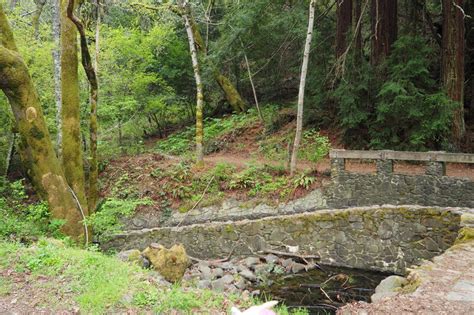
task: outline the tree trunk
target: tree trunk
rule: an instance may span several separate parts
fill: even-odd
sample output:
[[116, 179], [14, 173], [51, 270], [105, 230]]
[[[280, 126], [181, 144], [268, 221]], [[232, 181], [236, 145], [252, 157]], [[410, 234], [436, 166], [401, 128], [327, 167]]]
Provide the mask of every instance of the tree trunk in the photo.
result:
[[63, 219], [67, 222], [61, 228], [64, 233], [76, 239], [80, 239], [85, 233], [81, 222], [85, 216], [77, 208], [77, 204], [70, 190], [49, 137], [49, 132], [42, 111], [37, 92], [34, 87], [26, 65], [18, 53], [10, 27], [1, 5], [0, 6], [0, 87], [8, 98], [20, 133], [23, 159], [30, 177], [40, 196], [47, 200], [53, 217], [57, 219]]
[[448, 96], [454, 101], [458, 103], [454, 113], [452, 129], [452, 136], [455, 146], [459, 147], [462, 138], [465, 131], [463, 98], [464, 90], [464, 15], [461, 9], [463, 5], [463, 0], [443, 0], [443, 22], [442, 45], [442, 81]]
[[397, 18], [398, 14], [397, 5], [398, 0], [372, 0], [371, 7], [371, 17], [372, 39], [372, 56], [371, 61], [373, 65], [379, 65], [386, 57], [390, 55], [391, 47], [396, 40], [398, 31], [397, 24]]
[[87, 204], [85, 190], [85, 181], [81, 140], [80, 119], [80, 109], [79, 88], [78, 65], [77, 32], [74, 23], [67, 17], [67, 9], [69, 0], [61, 0], [61, 79], [62, 101], [62, 163], [66, 178], [69, 184], [75, 193], [83, 208], [87, 213]]
[[6, 157], [5, 164], [4, 176], [8, 176], [11, 161], [14, 151], [14, 149], [16, 137], [16, 133], [12, 131], [11, 135], [11, 139], [10, 139], [7, 153]]
[[90, 157], [89, 180], [89, 185], [88, 206], [90, 211], [94, 211], [96, 207], [99, 195], [98, 186], [98, 171], [97, 148], [97, 131], [98, 127], [97, 116], [98, 88], [98, 83], [95, 69], [92, 63], [92, 59], [88, 47], [86, 34], [84, 26], [78, 18], [74, 16], [73, 9], [74, 11], [74, 0], [69, 0], [67, 11], [67, 14], [69, 18], [76, 26], [80, 35], [80, 42], [82, 62], [83, 67], [90, 85]]
[[37, 40], [39, 37], [39, 21], [44, 7], [46, 3], [46, 0], [35, 0], [36, 8], [32, 18], [32, 22], [34, 29], [34, 35]]
[[56, 123], [58, 132], [56, 142], [57, 154], [60, 159], [62, 155], [62, 128], [61, 109], [62, 105], [61, 92], [61, 68], [60, 45], [60, 0], [52, 0], [53, 8], [52, 34], [54, 41], [53, 57], [54, 71], [55, 96], [56, 106]]
[[[261, 112], [256, 91], [255, 86], [253, 82], [252, 74], [250, 69], [250, 65], [246, 54], [244, 51], [244, 59], [246, 63], [247, 73], [248, 71], [249, 80], [251, 85], [254, 98], [256, 107], [261, 123], [265, 126], [265, 121], [262, 112]], [[244, 48], [242, 43], [241, 41], [242, 48]]]
[[[224, 93], [226, 99], [232, 108], [235, 112], [239, 113], [246, 110], [246, 103], [228, 77], [219, 72], [215, 72], [215, 79], [218, 84]], [[207, 54], [206, 44], [203, 39], [200, 32], [199, 28], [189, 8], [185, 8], [177, 12], [181, 15], [186, 14], [193, 34], [195, 45], [197, 52], [203, 55]]]
[[336, 58], [340, 58], [344, 53], [346, 49], [347, 45], [346, 40], [347, 42], [347, 36], [351, 26], [352, 20], [352, 0], [337, 0], [337, 4], [336, 13], [337, 17], [336, 30]]
[[301, 141], [302, 134], [303, 114], [304, 95], [305, 89], [306, 79], [312, 36], [314, 21], [315, 8], [316, 4], [316, 0], [311, 0], [309, 10], [309, 18], [308, 25], [307, 34], [304, 51], [299, 90], [298, 98], [297, 111], [297, 124], [295, 137], [291, 159], [290, 168], [290, 176], [294, 175], [296, 171], [297, 158], [299, 146]]
[[353, 28], [352, 28], [354, 33], [355, 39], [355, 56], [356, 62], [361, 61], [363, 53], [362, 40], [362, 19], [360, 23], [359, 24], [359, 19], [361, 19], [362, 11], [361, 4], [362, 0], [354, 0], [354, 5]]
[[188, 2], [184, 0], [183, 7], [184, 10], [183, 17], [188, 38], [194, 73], [196, 84], [197, 95], [196, 116], [196, 160], [198, 164], [203, 163], [203, 105], [204, 101], [203, 86], [200, 73], [198, 57], [194, 35], [193, 29], [191, 25], [189, 16], [188, 15]]
[[223, 91], [227, 101], [235, 112], [238, 113], [242, 112], [246, 110], [246, 105], [239, 93], [232, 83], [227, 77], [220, 73], [216, 73], [215, 78], [217, 82]]

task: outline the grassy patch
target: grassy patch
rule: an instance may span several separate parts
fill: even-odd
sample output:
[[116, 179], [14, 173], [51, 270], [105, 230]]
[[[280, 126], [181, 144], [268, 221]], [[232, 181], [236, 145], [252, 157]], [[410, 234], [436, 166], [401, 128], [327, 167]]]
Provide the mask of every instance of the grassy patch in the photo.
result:
[[[43, 292], [41, 304], [47, 307], [59, 309], [75, 304], [79, 306], [81, 313], [92, 314], [123, 312], [130, 310], [163, 314], [177, 311], [182, 314], [203, 314], [228, 312], [232, 305], [236, 305], [240, 308], [246, 308], [257, 302], [252, 300], [244, 301], [236, 295], [230, 296], [208, 290], [200, 290], [193, 287], [186, 287], [179, 285], [169, 287], [160, 287], [154, 279], [156, 274], [133, 265], [122, 262], [114, 258], [93, 250], [85, 250], [67, 246], [62, 242], [49, 239], [42, 239], [36, 244], [30, 247], [0, 241], [0, 271], [7, 267], [26, 274], [33, 279], [44, 277], [48, 278], [47, 287], [32, 280], [33, 289]], [[11, 293], [9, 282], [0, 277], [0, 294]], [[52, 303], [58, 296], [62, 296], [61, 303]], [[280, 314], [289, 314], [285, 308], [281, 308]]]
[[8, 295], [10, 293], [12, 284], [10, 280], [1, 276], [0, 277], [0, 296]]

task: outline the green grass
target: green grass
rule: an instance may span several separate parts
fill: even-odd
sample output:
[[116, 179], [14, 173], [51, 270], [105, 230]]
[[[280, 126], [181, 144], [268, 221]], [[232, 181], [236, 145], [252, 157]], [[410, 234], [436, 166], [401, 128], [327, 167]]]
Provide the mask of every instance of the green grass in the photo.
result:
[[[156, 273], [120, 261], [113, 257], [108, 256], [94, 250], [86, 250], [68, 246], [60, 241], [42, 238], [39, 242], [29, 247], [16, 243], [0, 242], [0, 271], [11, 267], [17, 272], [24, 272], [34, 279], [39, 276], [48, 277], [47, 287], [32, 281], [33, 288], [50, 296], [42, 296], [42, 302], [46, 307], [53, 308], [70, 307], [73, 303], [80, 307], [81, 313], [90, 314], [99, 314], [131, 310], [164, 314], [177, 311], [181, 314], [206, 314], [214, 312], [228, 312], [231, 305], [236, 305], [240, 308], [245, 308], [259, 302], [251, 300], [244, 302], [237, 295], [226, 295], [208, 290], [202, 290], [189, 286], [176, 285], [169, 287], [159, 287], [153, 279]], [[0, 277], [0, 295], [11, 293], [11, 287], [8, 281]], [[278, 314], [306, 314], [301, 312], [289, 313], [285, 307], [281, 307]], [[56, 294], [62, 295], [61, 303], [54, 303], [57, 298]]]
[[12, 284], [10, 280], [1, 276], [0, 277], [0, 296], [4, 296], [9, 294], [10, 293]]

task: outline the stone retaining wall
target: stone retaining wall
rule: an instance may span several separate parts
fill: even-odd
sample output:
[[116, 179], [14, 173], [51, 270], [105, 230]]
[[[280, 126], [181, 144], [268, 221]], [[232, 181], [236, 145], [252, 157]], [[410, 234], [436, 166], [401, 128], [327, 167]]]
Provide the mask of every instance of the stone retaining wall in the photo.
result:
[[191, 256], [203, 259], [213, 259], [227, 256], [232, 250], [234, 255], [250, 255], [265, 249], [271, 249], [285, 251], [285, 247], [298, 245], [300, 254], [315, 254], [321, 257], [321, 263], [333, 265], [401, 273], [405, 273], [405, 268], [417, 263], [422, 259], [428, 259], [438, 255], [451, 246], [456, 238], [460, 227], [460, 217], [463, 211], [456, 208], [447, 209], [412, 206], [386, 206], [382, 207], [358, 208], [338, 210], [321, 210], [316, 212], [226, 223], [218, 222], [177, 227], [169, 227], [139, 230], [120, 235], [103, 245], [104, 249], [124, 250], [137, 248], [143, 249], [151, 243], [158, 243], [168, 246], [182, 242]]
[[[474, 155], [460, 154], [408, 152], [386, 151], [358, 151], [332, 150], [331, 155], [331, 172], [332, 184], [326, 190], [325, 195], [328, 206], [336, 208], [373, 205], [394, 204], [398, 205], [409, 204], [428, 206], [453, 207], [461, 207], [474, 208], [474, 181], [468, 178], [446, 177], [445, 161], [459, 161], [463, 163], [474, 163]], [[393, 162], [399, 159], [409, 161], [426, 161], [425, 175], [414, 175], [394, 174], [393, 169]], [[376, 161], [377, 169], [376, 174], [362, 174], [345, 171], [345, 159], [371, 159]]]

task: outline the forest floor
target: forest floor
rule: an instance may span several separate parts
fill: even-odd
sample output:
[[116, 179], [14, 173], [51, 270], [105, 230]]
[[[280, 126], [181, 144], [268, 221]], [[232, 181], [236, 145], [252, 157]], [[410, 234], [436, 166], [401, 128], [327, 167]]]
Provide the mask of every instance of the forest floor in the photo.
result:
[[[148, 212], [155, 214], [172, 210], [186, 211], [197, 206], [203, 207], [217, 204], [226, 199], [233, 198], [245, 202], [250, 201], [254, 203], [264, 202], [277, 204], [299, 198], [322, 185], [330, 179], [330, 162], [328, 157], [324, 157], [315, 163], [305, 158], [299, 159], [297, 181], [289, 178], [287, 170], [288, 158], [287, 144], [295, 127], [295, 121], [288, 122], [275, 132], [266, 135], [263, 126], [256, 120], [244, 121], [231, 117], [209, 123], [211, 130], [222, 128], [224, 131], [207, 140], [211, 147], [211, 152], [205, 155], [203, 166], [196, 167], [191, 157], [191, 148], [181, 154], [173, 153], [172, 149], [183, 141], [179, 131], [165, 139], [149, 139], [146, 143], [147, 152], [140, 154], [126, 155], [110, 160], [101, 175], [102, 189], [102, 197], [135, 198], [149, 198], [153, 201], [151, 205], [138, 206], [137, 212], [144, 214]], [[346, 169], [351, 172], [366, 173], [376, 173], [375, 161], [347, 160]], [[422, 163], [394, 162], [394, 174], [422, 174], [426, 171]], [[474, 178], [474, 165], [460, 164], [447, 164], [447, 176]], [[317, 137], [328, 137], [331, 148], [344, 148], [336, 130], [319, 131]], [[158, 146], [172, 142], [171, 153], [156, 150]], [[316, 150], [310, 144], [301, 150]], [[204, 193], [203, 201], [198, 201]], [[192, 132], [186, 136], [192, 137]]]

